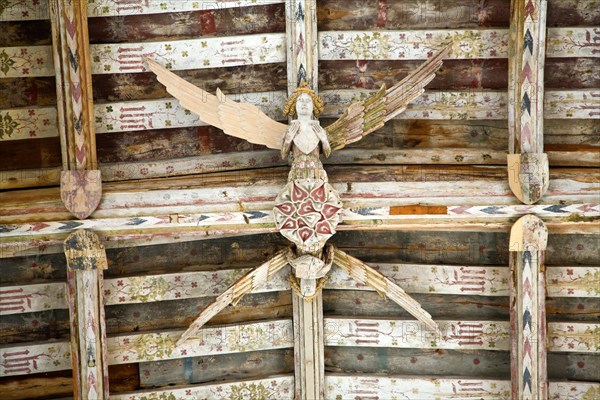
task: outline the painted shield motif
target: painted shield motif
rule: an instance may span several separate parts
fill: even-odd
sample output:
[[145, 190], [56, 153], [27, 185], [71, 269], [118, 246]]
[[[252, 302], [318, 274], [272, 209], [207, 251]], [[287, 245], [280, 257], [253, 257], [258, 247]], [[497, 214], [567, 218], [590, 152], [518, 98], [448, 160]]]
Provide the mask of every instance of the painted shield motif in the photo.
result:
[[327, 240], [333, 235], [340, 220], [340, 212], [343, 206], [339, 196], [332, 186], [322, 180], [300, 179], [288, 183], [284, 189], [277, 197], [274, 211], [276, 226], [282, 235], [297, 245], [299, 249], [309, 252], [315, 251], [323, 247]]
[[61, 176], [61, 198], [66, 208], [79, 219], [85, 219], [96, 209], [100, 202], [102, 193], [102, 183], [100, 170], [84, 170], [80, 171], [62, 171]]

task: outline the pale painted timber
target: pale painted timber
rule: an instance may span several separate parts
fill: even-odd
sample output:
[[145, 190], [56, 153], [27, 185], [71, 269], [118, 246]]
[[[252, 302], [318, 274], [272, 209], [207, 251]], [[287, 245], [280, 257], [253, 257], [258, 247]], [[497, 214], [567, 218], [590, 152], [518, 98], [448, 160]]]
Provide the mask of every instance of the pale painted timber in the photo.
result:
[[[434, 399], [463, 399], [504, 400], [510, 397], [510, 382], [506, 380], [477, 379], [468, 377], [458, 378], [420, 377], [398, 376], [383, 376], [332, 374], [327, 374], [325, 378], [327, 390], [324, 398], [328, 400], [352, 398], [371, 399], [402, 399], [411, 400]], [[553, 399], [569, 400], [594, 399], [600, 394], [600, 385], [596, 382], [549, 382], [549, 396]]]
[[547, 389], [546, 340], [546, 281], [544, 263], [544, 253], [547, 243], [548, 231], [543, 221], [534, 215], [529, 214], [516, 221], [511, 230], [509, 248], [510, 252], [511, 294], [510, 299], [511, 369], [512, 399], [548, 399]]
[[[547, 4], [545, 0], [514, 0], [511, 4], [511, 25], [509, 45], [509, 85], [508, 98], [509, 102], [508, 113], [509, 140], [508, 147], [510, 153], [507, 157], [509, 186], [517, 198], [526, 204], [533, 204], [540, 200], [544, 193], [548, 189], [549, 173], [548, 156], [544, 153], [543, 138], [544, 100], [544, 65], [546, 53], [546, 12]], [[546, 392], [542, 397], [548, 397]]]
[[162, 389], [143, 390], [132, 392], [118, 393], [110, 396], [111, 400], [136, 400], [159, 399], [187, 399], [191, 400], [204, 399], [229, 400], [232, 399], [263, 399], [294, 400], [294, 378], [291, 376], [273, 376], [265, 379], [219, 383], [173, 387]]
[[[55, 137], [59, 136], [57, 118], [57, 111], [56, 107], [31, 107], [27, 108], [17, 108], [0, 110], [0, 118], [3, 123], [3, 128], [0, 132], [0, 141], [18, 140], [32, 138], [38, 138]], [[11, 144], [3, 144], [8, 146]]]
[[94, 211], [100, 202], [102, 189], [101, 173], [98, 169], [96, 157], [96, 142], [94, 124], [89, 42], [87, 22], [86, 4], [80, 1], [66, 0], [50, 0], [50, 15], [53, 45], [53, 56], [56, 61], [55, 66], [58, 119], [57, 117], [58, 129], [60, 135], [63, 170], [61, 174], [61, 198], [66, 208], [79, 219], [85, 219]]
[[0, 60], [1, 64], [0, 71], [0, 78], [33, 77], [46, 77], [55, 75], [52, 53], [52, 48], [49, 46], [42, 45], [38, 46], [1, 47], [0, 48]]
[[[125, 132], [145, 130], [209, 125], [201, 120], [198, 115], [183, 108], [176, 99], [167, 98], [156, 100], [132, 101], [99, 104], [95, 105], [95, 124], [96, 132], [100, 134], [104, 133]], [[272, 118], [279, 119], [283, 117], [281, 104], [285, 104], [286, 93], [282, 91], [274, 91], [272, 92], [244, 93], [228, 95], [227, 97], [237, 101], [254, 104]]]
[[92, 0], [88, 2], [88, 13], [91, 17], [114, 16], [141, 15], [179, 12], [200, 11], [216, 11], [228, 8], [239, 8], [244, 7], [283, 3], [285, 0], [219, 0], [215, 1], [199, 0]]
[[159, 42], [122, 43], [114, 44], [98, 44], [90, 45], [92, 61], [92, 74], [140, 73], [148, 71], [144, 59], [151, 58], [170, 70], [200, 69], [285, 62], [285, 35], [281, 33], [263, 34], [247, 35], [224, 37], [210, 37], [206, 38]]
[[[359, 347], [391, 347], [429, 349], [433, 348], [508, 351], [510, 347], [509, 338], [510, 324], [504, 321], [439, 321], [440, 327], [448, 336], [444, 338], [437, 337], [415, 320], [389, 320], [345, 318], [324, 318], [325, 332], [324, 341], [326, 346]], [[165, 360], [189, 357], [288, 348], [294, 347], [292, 320], [275, 320], [271, 321], [232, 325], [204, 327], [204, 339], [176, 347], [175, 343], [183, 331], [154, 332], [120, 335], [107, 338], [109, 365]], [[42, 343], [24, 343], [0, 347], [0, 373], [6, 376], [22, 375], [71, 369], [71, 352], [68, 340]], [[596, 354], [600, 349], [598, 335], [600, 324], [575, 322], [561, 323], [552, 322], [548, 324], [549, 352]]]
[[[103, 103], [94, 105], [94, 127], [97, 134], [183, 127], [202, 126], [207, 125], [194, 114], [182, 108], [177, 100], [170, 98], [165, 99]], [[508, 117], [507, 110], [508, 98], [506, 92], [494, 91], [428, 91], [410, 104], [404, 112], [395, 117], [395, 119], [435, 119], [504, 120]], [[8, 127], [1, 137], [0, 141], [44, 137], [58, 136], [58, 127], [55, 107], [33, 107], [0, 110], [0, 116], [9, 122]], [[600, 98], [600, 90], [555, 90], [546, 92], [544, 104], [544, 114], [546, 119], [594, 119], [599, 116]], [[231, 98], [256, 105], [270, 117], [277, 120], [282, 118], [282, 107], [285, 97], [285, 92], [274, 91], [272, 92], [246, 93], [227, 95]], [[339, 117], [348, 103], [364, 99], [374, 91], [350, 89], [352, 90], [327, 90], [320, 92], [327, 102], [323, 117]], [[482, 155], [489, 152], [484, 151], [473, 161], [477, 163], [485, 162], [488, 158]], [[505, 163], [505, 152], [502, 157], [497, 163]], [[333, 154], [334, 159], [342, 156]], [[468, 158], [461, 161], [467, 164]]]
[[[195, 0], [90, 0], [87, 3], [87, 12], [90, 17], [141, 15], [193, 11], [215, 11], [228, 8], [233, 8], [282, 3], [284, 0], [221, 0], [215, 1]], [[0, 21], [7, 21], [43, 20], [49, 18], [49, 9], [47, 1], [33, 0], [6, 0], [3, 11], [0, 15]]]
[[[392, 320], [337, 318], [324, 318], [325, 345], [347, 347], [389, 347], [392, 342], [403, 348], [435, 349], [439, 348], [458, 349], [470, 348], [475, 350], [508, 351], [510, 347], [509, 338], [510, 323], [504, 321], [439, 321], [440, 327], [448, 336], [444, 338], [436, 337], [430, 330], [424, 329], [416, 320]], [[183, 331], [154, 332], [119, 335], [107, 339], [109, 365], [176, 359], [190, 357], [293, 347], [293, 325], [291, 320], [276, 320], [272, 321], [221, 326], [204, 327], [203, 340], [189, 342], [176, 348], [175, 343]], [[24, 343], [0, 347], [0, 373], [6, 376], [22, 375], [71, 369], [70, 343], [66, 341], [42, 343]], [[548, 323], [549, 352], [596, 354], [599, 350], [598, 334], [600, 323]], [[480, 326], [487, 329], [480, 332]]]
[[[363, 60], [404, 60], [425, 59], [445, 44], [452, 43], [452, 50], [449, 59], [480, 59], [507, 58], [509, 54], [508, 44], [509, 38], [509, 29], [483, 29], [471, 30], [445, 29], [443, 30], [370, 31], [323, 31], [318, 34], [320, 60], [358, 59]], [[593, 37], [599, 33], [597, 27], [580, 27], [576, 28], [548, 28], [548, 44], [547, 57], [600, 57], [600, 43]]]
[[67, 297], [69, 306], [71, 347], [75, 399], [107, 399], [109, 391], [108, 381], [107, 347], [103, 297], [103, 270], [108, 268], [105, 250], [97, 235], [89, 231], [83, 230], [77, 230], [68, 236], [64, 244], [65, 253], [67, 264]]
[[[322, 291], [316, 292], [310, 302], [294, 290], [292, 294], [292, 299], [294, 330], [294, 368], [295, 372], [294, 397], [299, 400], [305, 400], [323, 398], [325, 389], [324, 384], [324, 355], [323, 332], [324, 328], [322, 300]], [[314, 92], [318, 94], [318, 61], [319, 55], [317, 41], [317, 5], [315, 0], [291, 0], [286, 2], [286, 23], [287, 77], [288, 95], [293, 95], [295, 89], [302, 86], [304, 81]]]
[[[425, 293], [485, 296], [509, 296], [509, 269], [503, 266], [466, 266], [371, 263], [372, 267], [386, 276], [393, 282], [401, 286], [409, 293]], [[104, 279], [104, 305], [135, 304], [171, 300], [210, 297], [222, 292], [251, 270], [246, 268], [208, 272], [194, 272], [126, 277], [113, 279]], [[0, 315], [20, 314], [47, 310], [67, 308], [65, 284], [60, 281], [55, 283], [9, 286], [0, 287]], [[568, 266], [566, 267], [547, 267], [547, 296], [553, 298], [600, 298], [600, 266]], [[361, 284], [355, 281], [342, 269], [334, 268], [330, 273], [325, 289], [336, 290], [354, 290], [375, 291], [370, 286]], [[273, 275], [265, 285], [256, 289], [251, 293], [263, 293], [289, 290], [289, 267], [284, 267], [281, 271]]]

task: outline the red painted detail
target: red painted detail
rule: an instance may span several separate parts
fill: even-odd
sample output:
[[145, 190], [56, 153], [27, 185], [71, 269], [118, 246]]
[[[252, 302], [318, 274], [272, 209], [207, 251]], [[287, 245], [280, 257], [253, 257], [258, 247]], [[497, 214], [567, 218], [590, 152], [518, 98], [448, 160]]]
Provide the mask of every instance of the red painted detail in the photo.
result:
[[386, 26], [387, 16], [387, 0], [378, 0], [378, 6], [377, 27], [379, 28], [383, 28]]
[[312, 191], [310, 195], [312, 199], [313, 199], [318, 202], [325, 202], [326, 197], [325, 196], [325, 192], [324, 183], [317, 188]]
[[77, 102], [79, 102], [81, 98], [82, 91], [81, 90], [81, 86], [79, 82], [73, 82], [71, 85], [71, 95], [73, 99]]
[[298, 209], [298, 214], [303, 215], [305, 215], [311, 213], [316, 213], [317, 211], [314, 206], [312, 200], [308, 199], [308, 200], [303, 202], [300, 206], [299, 211]]
[[332, 231], [330, 226], [328, 222], [326, 221], [322, 221], [318, 223], [316, 227], [316, 232], [322, 234], [332, 234]]
[[525, 12], [524, 19], [525, 19], [529, 16], [533, 21], [533, 14], [535, 10], [535, 6], [533, 5], [532, 0], [529, 0], [525, 7]]
[[526, 79], [531, 83], [532, 81], [532, 77], [531, 79], [532, 73], [532, 71], [530, 66], [528, 62], [527, 61], [523, 67], [521, 77], [521, 82], [524, 83]]
[[323, 215], [328, 219], [332, 218], [341, 208], [329, 204], [325, 204], [323, 207], [322, 212]]
[[77, 28], [74, 19], [65, 18], [66, 31], [71, 38], [74, 38], [77, 31]]
[[297, 229], [298, 225], [296, 221], [290, 218], [288, 218], [283, 224], [281, 228], [282, 229], [287, 229], [292, 230]]
[[298, 232], [298, 233], [300, 237], [304, 242], [308, 240], [313, 234], [313, 230], [307, 227], [302, 227]]
[[292, 190], [291, 196], [293, 201], [295, 202], [304, 200], [308, 196], [308, 192], [300, 187], [298, 186], [294, 183]]
[[286, 202], [284, 203], [276, 206], [276, 207], [280, 212], [287, 216], [289, 216], [294, 212], [295, 208], [292, 202]]
[[214, 15], [213, 11], [209, 10], [200, 11], [200, 26], [202, 34], [211, 34], [216, 32], [216, 27]]

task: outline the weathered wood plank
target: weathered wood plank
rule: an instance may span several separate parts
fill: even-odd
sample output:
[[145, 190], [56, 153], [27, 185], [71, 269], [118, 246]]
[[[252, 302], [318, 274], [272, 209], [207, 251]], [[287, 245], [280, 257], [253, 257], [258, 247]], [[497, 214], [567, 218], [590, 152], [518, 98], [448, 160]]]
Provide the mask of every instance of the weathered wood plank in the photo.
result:
[[[509, 261], [510, 275], [510, 329], [511, 351], [511, 393], [513, 399], [535, 399], [539, 398], [544, 400], [548, 398], [547, 382], [546, 313], [546, 282], [544, 262], [544, 253], [547, 245], [548, 231], [543, 221], [531, 213], [517, 220], [511, 229], [509, 241], [510, 257]], [[525, 7], [524, 1], [520, 6]]]
[[10, 95], [0, 97], [0, 109], [5, 109], [27, 107], [42, 107], [56, 105], [56, 94], [54, 77], [33, 77], [31, 78], [4, 78], [0, 80], [0, 93], [10, 93]]
[[30, 138], [58, 137], [57, 120], [57, 111], [56, 107], [28, 107], [26, 108], [5, 109], [0, 111], [0, 115], [3, 120], [3, 128], [0, 132], [0, 140], [16, 140]]
[[[254, 210], [256, 211], [238, 212], [162, 215], [127, 218], [99, 218], [79, 222], [67, 221], [49, 221], [41, 224], [37, 222], [21, 224], [2, 225], [4, 237], [27, 236], [33, 236], [45, 234], [55, 234], [68, 232], [78, 229], [93, 229], [98, 232], [120, 230], [138, 230], [142, 228], [171, 227], [209, 227], [233, 225], [267, 225], [273, 223], [273, 214], [268, 210]], [[411, 221], [421, 218], [436, 219], [440, 216], [440, 221], [475, 221], [479, 217], [485, 217], [490, 221], [497, 221], [506, 222], [511, 218], [523, 216], [532, 213], [551, 219], [575, 217], [600, 217], [600, 204], [564, 204], [562, 205], [532, 205], [522, 206], [500, 205], [468, 206], [444, 206], [431, 212], [427, 209], [421, 212], [414, 212], [406, 211], [402, 206], [351, 208], [345, 210], [343, 214], [343, 223], [351, 225], [360, 221], [373, 221], [377, 223]]]
[[7, 400], [34, 399], [42, 399], [55, 398], [72, 395], [73, 391], [73, 383], [70, 370], [49, 373], [0, 378], [0, 398]]
[[[95, 130], [100, 133], [181, 127], [204, 126], [198, 117], [181, 107], [178, 102], [172, 99], [118, 102], [95, 105]], [[397, 118], [403, 120], [448, 120], [452, 119], [503, 120], [507, 118], [507, 101], [506, 92], [490, 91], [460, 92], [428, 92], [415, 101]], [[10, 127], [0, 139], [6, 140], [36, 137], [57, 136], [56, 108], [52, 107], [37, 107], [2, 110], [3, 118], [10, 118]], [[596, 91], [584, 90], [546, 91], [544, 114], [547, 119], [594, 119], [597, 114], [595, 110], [600, 102]], [[348, 104], [363, 98], [373, 92], [366, 90], [328, 90], [321, 92], [327, 103], [323, 117], [333, 118], [340, 115]], [[271, 118], [280, 119], [285, 92], [276, 92], [247, 93], [230, 97], [259, 105]]]
[[108, 372], [106, 360], [106, 330], [104, 314], [103, 291], [103, 270], [107, 268], [107, 263], [105, 251], [97, 235], [89, 231], [83, 230], [78, 230], [68, 236], [64, 245], [67, 262], [67, 299], [69, 308], [71, 335], [71, 354], [74, 379], [74, 395], [76, 399], [87, 399], [106, 398], [109, 392], [108, 383]]
[[[358, 59], [363, 60], [377, 60], [381, 59], [396, 60], [412, 60], [426, 59], [444, 44], [452, 42], [452, 51], [448, 57], [452, 59], [479, 59], [508, 58], [508, 38], [509, 34], [507, 29], [463, 30], [439, 30], [368, 31], [319, 31], [319, 56], [320, 60]], [[581, 28], [548, 28], [547, 49], [547, 57], [597, 57], [599, 44], [593, 41], [594, 27], [585, 27]]]
[[171, 70], [194, 69], [235, 66], [253, 64], [279, 63], [285, 61], [285, 38], [283, 34], [277, 33], [183, 40], [170, 42], [149, 42], [97, 45], [91, 45], [92, 74], [105, 74], [147, 72], [143, 58], [152, 58]]
[[0, 145], [0, 171], [15, 171], [11, 173], [19, 175], [19, 171], [28, 169], [57, 167], [62, 165], [60, 142], [59, 137], [53, 137], [26, 139], [16, 140]]
[[258, 379], [268, 376], [290, 374], [294, 372], [293, 349], [281, 349], [279, 350], [270, 350], [233, 354], [186, 358], [175, 360], [140, 363], [140, 375], [141, 387], [153, 387], [171, 384], [194, 384], [226, 379], [227, 380]]
[[[503, 266], [464, 266], [409, 264], [370, 263], [371, 266], [399, 285], [409, 293], [427, 293], [490, 296], [509, 296], [509, 278], [508, 269]], [[168, 300], [209, 297], [222, 292], [251, 269], [238, 269], [211, 271], [185, 272], [170, 274], [137, 276], [108, 279], [104, 280], [104, 301], [105, 305], [142, 303]], [[0, 314], [6, 315], [67, 308], [64, 283], [57, 282], [40, 284], [13, 286], [0, 287]], [[600, 267], [546, 267], [548, 297], [571, 297], [575, 298], [600, 297]], [[354, 282], [343, 270], [334, 267], [325, 289], [361, 290], [374, 291], [370, 287]], [[256, 293], [289, 290], [287, 279], [289, 272], [287, 268], [276, 274], [266, 286], [255, 291]]]
[[[292, 321], [287, 319], [263, 322], [247, 323], [204, 328], [201, 340], [174, 348], [181, 331], [118, 335], [108, 338], [108, 361], [111, 365], [174, 359], [197, 356], [236, 353], [262, 350], [291, 348], [293, 344]], [[355, 347], [390, 347], [393, 340], [395, 348], [452, 349], [484, 349], [501, 352], [509, 349], [509, 323], [504, 321], [464, 321], [440, 321], [442, 327], [454, 327], [455, 331], [448, 330], [448, 338], [435, 338], [435, 344], [424, 330], [420, 330], [418, 322], [411, 320], [388, 320], [340, 318], [325, 318], [326, 335], [324, 339], [327, 346]], [[66, 340], [53, 343], [35, 344], [27, 343], [2, 347], [0, 355], [0, 365], [5, 376], [64, 370], [70, 368], [70, 345]], [[597, 336], [598, 324], [570, 322], [566, 323], [548, 323], [549, 352], [596, 354], [599, 346]], [[479, 330], [466, 324], [489, 326], [488, 330]]]
[[[218, 87], [224, 94], [241, 93], [257, 93], [263, 91], [286, 91], [285, 63], [268, 63], [270, 64], [245, 65], [230, 67], [220, 67], [192, 70], [177, 71], [177, 75], [213, 94]], [[165, 87], [159, 84], [154, 73], [133, 73], [98, 75], [93, 76], [94, 100], [99, 103], [126, 101], [142, 98], [146, 100], [161, 99], [169, 97]]]
[[[326, 380], [328, 390], [326, 394], [326, 399], [343, 398], [351, 398], [356, 396], [388, 399], [400, 397], [407, 399], [437, 398], [452, 399], [462, 399], [474, 397], [485, 399], [505, 399], [510, 397], [510, 381], [493, 379], [467, 378], [456, 379], [390, 376], [327, 375]], [[548, 391], [551, 398], [566, 399], [592, 398], [600, 393], [600, 384], [593, 382], [550, 382]]]
[[[202, 126], [206, 125], [198, 116], [180, 106], [177, 100], [168, 97], [168, 99], [137, 101], [120, 102], [104, 104], [96, 104], [95, 109], [95, 127], [97, 133], [128, 131], [195, 126]], [[266, 92], [235, 94], [228, 96], [237, 101], [247, 102], [257, 105], [268, 115], [275, 119], [280, 119], [282, 106], [285, 102], [285, 92], [278, 91], [276, 92]]]
[[[455, 119], [505, 120], [508, 116], [507, 111], [508, 98], [506, 92], [494, 91], [445, 91], [441, 92], [433, 91], [426, 91], [424, 95], [417, 99], [408, 106], [406, 111], [394, 118], [401, 119], [434, 119], [438, 120]], [[597, 91], [591, 90], [562, 90], [558, 91], [546, 91], [544, 99], [544, 116], [548, 119], [556, 119], [567, 118], [582, 119], [595, 118], [596, 114], [595, 110], [600, 102]], [[326, 105], [323, 117], [333, 118], [342, 114], [345, 109], [345, 105], [364, 98], [374, 91], [366, 90], [328, 90], [320, 92], [326, 101]]]
[[[105, 43], [109, 37], [111, 43], [117, 43], [158, 40], [170, 41], [210, 36], [230, 36], [262, 33], [281, 32], [285, 31], [285, 19], [283, 1], [276, 3], [272, 1], [266, 2], [258, 1], [248, 7], [219, 7], [227, 3], [220, 2], [214, 3], [204, 1], [194, 2], [197, 6], [195, 10], [176, 12], [177, 8], [191, 2], [172, 0], [170, 8], [162, 8], [160, 14], [142, 12], [130, 12], [120, 16], [104, 18], [92, 18], [90, 25], [90, 39], [92, 44]], [[156, 2], [147, 5], [166, 6], [165, 2]], [[114, 8], [119, 2], [110, 2], [103, 0], [103, 2], [112, 4]], [[132, 8], [137, 0], [133, 0], [128, 6]], [[239, 2], [229, 2], [230, 6], [234, 4], [243, 5]]]
[[424, 0], [416, 0], [400, 2], [382, 2], [377, 0], [350, 1], [346, 0], [325, 0], [318, 3], [319, 30], [384, 29], [412, 29], [498, 27], [508, 27], [509, 13], [505, 3], [497, 0], [474, 4], [457, 1], [447, 1], [431, 2]]
[[[87, 10], [90, 17], [115, 16], [138, 15], [193, 11], [197, 10], [206, 11], [212, 11], [230, 8], [246, 7], [255, 5], [257, 0], [224, 0], [217, 3], [213, 2], [206, 3], [201, 1], [179, 0], [171, 0], [165, 1], [149, 0], [143, 1], [139, 0], [129, 1], [95, 0], [88, 3]], [[48, 3], [36, 0], [8, 0], [0, 15], [1, 21], [37, 20], [49, 18]], [[259, 4], [275, 4], [283, 2], [283, 0], [261, 0]]]
[[54, 76], [54, 71], [51, 47], [46, 45], [36, 46], [6, 47], [0, 48], [0, 57], [2, 57], [3, 65], [0, 76], [3, 78], [26, 77], [45, 77]]
[[141, 400], [154, 397], [168, 399], [197, 399], [210, 398], [219, 399], [242, 398], [257, 398], [291, 400], [294, 398], [294, 380], [291, 375], [270, 377], [266, 379], [237, 382], [226, 382], [192, 386], [161, 388], [141, 391], [112, 394], [110, 399], [121, 400]]
[[51, 29], [49, 20], [27, 21], [8, 21], [2, 18], [2, 14], [0, 14], [0, 20], [2, 23], [3, 28], [0, 32], [0, 47], [42, 45], [51, 45]]

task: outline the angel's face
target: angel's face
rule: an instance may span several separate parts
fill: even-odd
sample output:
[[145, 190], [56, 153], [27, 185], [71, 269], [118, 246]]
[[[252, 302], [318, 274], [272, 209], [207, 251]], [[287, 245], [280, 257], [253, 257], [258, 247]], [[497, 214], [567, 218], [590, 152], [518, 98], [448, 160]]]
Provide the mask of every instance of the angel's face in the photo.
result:
[[311, 96], [305, 93], [303, 93], [298, 96], [296, 103], [296, 112], [299, 117], [311, 117], [313, 112], [313, 102]]

